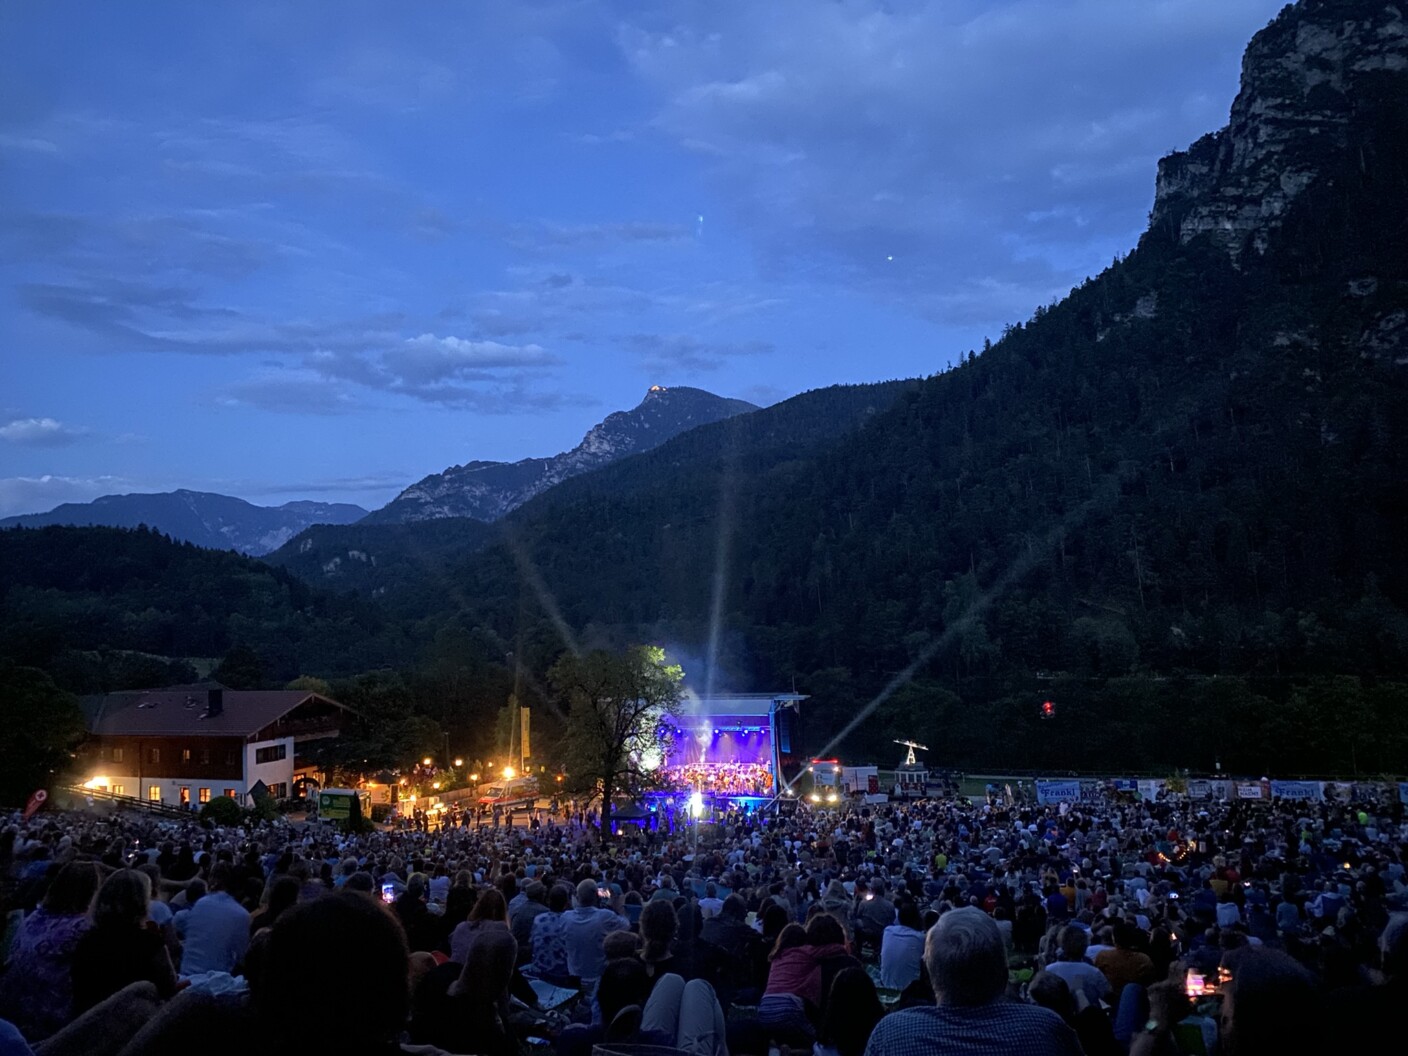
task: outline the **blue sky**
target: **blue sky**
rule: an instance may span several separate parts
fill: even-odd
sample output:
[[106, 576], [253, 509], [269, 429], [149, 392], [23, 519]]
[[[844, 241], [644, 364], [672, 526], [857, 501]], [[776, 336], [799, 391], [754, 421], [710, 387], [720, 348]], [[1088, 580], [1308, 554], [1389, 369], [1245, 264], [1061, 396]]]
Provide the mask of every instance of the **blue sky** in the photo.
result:
[[637, 404], [650, 384], [691, 385], [764, 404], [825, 385], [931, 374], [1132, 248], [1147, 219], [1157, 158], [1225, 123], [1246, 41], [1279, 10], [1276, 0], [966, 0], [424, 3], [45, 3], [0, 5], [0, 516], [123, 491], [210, 489], [268, 504], [308, 497], [378, 506], [420, 476], [475, 458], [513, 460], [568, 449], [605, 413]]

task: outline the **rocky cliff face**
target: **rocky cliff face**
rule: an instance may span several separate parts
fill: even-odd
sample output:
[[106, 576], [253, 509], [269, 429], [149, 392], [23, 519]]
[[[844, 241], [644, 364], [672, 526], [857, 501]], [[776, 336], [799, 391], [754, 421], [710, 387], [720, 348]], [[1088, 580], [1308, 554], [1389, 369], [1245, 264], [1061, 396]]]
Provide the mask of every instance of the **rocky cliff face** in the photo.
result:
[[577, 448], [550, 458], [531, 458], [512, 463], [475, 461], [423, 478], [365, 520], [370, 524], [404, 523], [466, 516], [483, 521], [496, 520], [559, 482], [603, 466], [618, 459], [652, 449], [689, 429], [757, 409], [748, 402], [723, 398], [696, 388], [654, 386], [635, 409], [613, 413], [589, 430]]
[[1251, 41], [1244, 56], [1240, 88], [1226, 128], [1198, 139], [1188, 150], [1169, 155], [1159, 163], [1150, 229], [1187, 241], [1206, 233], [1235, 260], [1244, 253], [1265, 251], [1268, 232], [1280, 222], [1292, 200], [1316, 178], [1324, 159], [1345, 148], [1345, 128], [1353, 114], [1353, 100], [1368, 78], [1408, 70], [1407, 5], [1370, 0], [1303, 0], [1286, 8]]

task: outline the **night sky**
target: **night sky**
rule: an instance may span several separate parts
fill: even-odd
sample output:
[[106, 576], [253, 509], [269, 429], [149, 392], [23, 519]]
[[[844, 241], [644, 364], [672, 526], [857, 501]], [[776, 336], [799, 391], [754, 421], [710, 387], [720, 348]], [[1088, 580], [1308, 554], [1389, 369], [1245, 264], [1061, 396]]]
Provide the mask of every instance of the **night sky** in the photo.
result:
[[1133, 248], [1151, 207], [1156, 159], [1225, 123], [1246, 41], [1282, 7], [1281, 0], [1050, 0], [907, 3], [759, 0], [629, 3], [43, 3], [0, 4], [0, 517], [116, 492], [198, 488], [269, 504], [305, 497], [378, 506], [421, 475], [476, 458], [509, 460], [564, 451], [607, 412], [636, 405], [650, 384], [691, 385], [764, 404], [822, 385], [932, 374]]

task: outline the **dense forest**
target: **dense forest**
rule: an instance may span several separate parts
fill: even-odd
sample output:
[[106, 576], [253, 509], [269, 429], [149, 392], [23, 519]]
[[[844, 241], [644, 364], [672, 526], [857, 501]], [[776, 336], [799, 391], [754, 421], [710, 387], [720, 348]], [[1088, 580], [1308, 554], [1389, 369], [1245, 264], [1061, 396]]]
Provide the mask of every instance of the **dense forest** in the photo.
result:
[[[1313, 138], [1296, 145], [1295, 165], [1317, 174], [1281, 218], [1229, 252], [1223, 238], [1180, 238], [1178, 207], [1170, 207], [1130, 254], [956, 366], [921, 381], [822, 390], [686, 434], [658, 449], [556, 487], [492, 526], [470, 521], [310, 530], [272, 558], [281, 568], [178, 545], [149, 532], [72, 529], [0, 532], [0, 654], [48, 671], [69, 690], [137, 683], [202, 657], [273, 685], [297, 674], [349, 678], [343, 687], [416, 710], [462, 737], [487, 742], [507, 694], [545, 703], [546, 673], [566, 650], [649, 641], [667, 646], [696, 691], [793, 689], [810, 694], [804, 719], [811, 750], [888, 761], [896, 735], [923, 740], [937, 766], [1167, 771], [1170, 767], [1282, 774], [1404, 772], [1408, 760], [1408, 383], [1404, 345], [1408, 330], [1408, 73], [1364, 73], [1353, 96], [1319, 91], [1314, 105], [1343, 119], [1344, 142]], [[847, 728], [868, 700], [884, 697], [871, 721]], [[1043, 698], [1057, 702], [1056, 718], [1039, 718]]]

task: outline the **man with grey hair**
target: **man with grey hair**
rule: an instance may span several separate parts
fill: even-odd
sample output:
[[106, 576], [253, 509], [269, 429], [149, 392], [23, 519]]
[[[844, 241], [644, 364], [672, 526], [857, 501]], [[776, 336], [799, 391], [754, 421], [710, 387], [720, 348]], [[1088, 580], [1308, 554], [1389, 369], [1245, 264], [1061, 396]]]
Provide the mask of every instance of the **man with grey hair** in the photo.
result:
[[596, 981], [601, 977], [605, 965], [604, 940], [609, 932], [629, 929], [629, 922], [611, 910], [600, 906], [601, 891], [596, 880], [584, 879], [578, 884], [575, 895], [576, 907], [563, 915], [563, 935], [569, 973], [579, 978], [588, 993], [594, 993]]
[[885, 1017], [877, 1024], [866, 1047], [865, 1056], [1079, 1056], [1082, 1051], [1074, 1031], [1056, 1014], [1046, 1009], [1007, 999], [1008, 965], [1003, 941], [995, 922], [979, 908], [971, 907], [946, 912], [928, 934], [923, 958], [938, 1001], [935, 1007], [913, 1007]]

